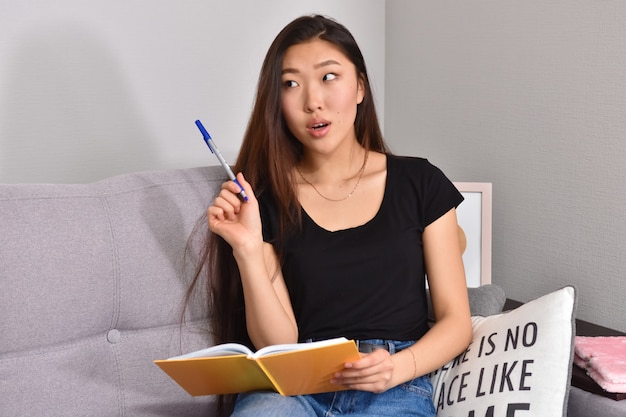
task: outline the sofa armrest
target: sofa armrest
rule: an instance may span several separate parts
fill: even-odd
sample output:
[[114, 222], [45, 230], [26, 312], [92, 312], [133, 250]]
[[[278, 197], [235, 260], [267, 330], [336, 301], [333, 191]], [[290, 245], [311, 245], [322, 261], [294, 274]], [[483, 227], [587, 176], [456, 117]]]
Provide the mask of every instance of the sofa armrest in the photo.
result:
[[[493, 284], [487, 284], [479, 287], [468, 288], [468, 293], [470, 308], [470, 312], [472, 316], [487, 316], [501, 313], [503, 309], [506, 299], [504, 291], [500, 286]], [[430, 322], [434, 321], [434, 315], [429, 291], [427, 289], [428, 311], [428, 316]]]

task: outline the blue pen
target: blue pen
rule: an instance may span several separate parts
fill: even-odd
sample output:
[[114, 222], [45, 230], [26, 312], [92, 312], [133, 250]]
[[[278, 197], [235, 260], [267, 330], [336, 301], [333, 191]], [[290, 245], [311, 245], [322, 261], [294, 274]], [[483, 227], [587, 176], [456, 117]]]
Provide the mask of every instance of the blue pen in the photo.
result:
[[240, 190], [238, 194], [239, 199], [244, 202], [248, 201], [248, 197], [245, 192], [243, 188], [239, 182], [236, 178], [229, 165], [227, 164], [213, 140], [202, 124], [200, 120], [196, 120], [195, 123], [202, 134], [204, 140], [209, 148], [213, 154], [215, 154], [220, 163], [224, 168], [229, 178], [233, 181], [239, 186]]

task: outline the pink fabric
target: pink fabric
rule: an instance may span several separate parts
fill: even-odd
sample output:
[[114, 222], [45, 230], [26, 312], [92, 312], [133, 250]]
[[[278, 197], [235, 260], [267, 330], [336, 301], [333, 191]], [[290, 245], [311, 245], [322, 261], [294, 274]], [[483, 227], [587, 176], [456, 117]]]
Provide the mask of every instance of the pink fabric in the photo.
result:
[[581, 368], [586, 369], [587, 367], [587, 362], [581, 357], [577, 354], [575, 352], [574, 357], [574, 364], [580, 367]]
[[574, 363], [586, 370], [587, 374], [593, 379], [604, 389], [609, 392], [620, 393], [626, 393], [626, 337], [590, 337], [576, 336], [574, 345], [575, 351], [575, 356]]

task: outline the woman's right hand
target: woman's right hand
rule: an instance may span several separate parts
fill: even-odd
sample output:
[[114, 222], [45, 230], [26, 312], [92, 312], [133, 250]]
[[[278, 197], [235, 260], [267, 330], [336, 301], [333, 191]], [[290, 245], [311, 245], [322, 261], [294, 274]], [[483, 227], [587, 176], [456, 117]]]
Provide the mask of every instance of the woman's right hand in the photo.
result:
[[219, 194], [208, 209], [208, 225], [211, 231], [221, 236], [231, 247], [239, 269], [244, 295], [246, 318], [246, 326], [249, 337], [257, 349], [273, 344], [284, 343], [295, 343], [298, 339], [298, 329], [287, 289], [283, 279], [276, 253], [270, 244], [263, 242], [262, 227], [258, 202], [249, 183], [245, 179], [241, 172], [236, 177], [248, 196], [248, 202], [242, 202], [237, 195], [241, 190], [234, 181], [225, 181]]
[[235, 254], [261, 249], [263, 241], [262, 236], [262, 229], [258, 204], [250, 185], [245, 179], [242, 173], [238, 173], [237, 179], [248, 196], [248, 202], [242, 202], [237, 195], [240, 191], [239, 186], [233, 181], [228, 181], [222, 184], [221, 191], [207, 211], [209, 229], [223, 238], [230, 244]]

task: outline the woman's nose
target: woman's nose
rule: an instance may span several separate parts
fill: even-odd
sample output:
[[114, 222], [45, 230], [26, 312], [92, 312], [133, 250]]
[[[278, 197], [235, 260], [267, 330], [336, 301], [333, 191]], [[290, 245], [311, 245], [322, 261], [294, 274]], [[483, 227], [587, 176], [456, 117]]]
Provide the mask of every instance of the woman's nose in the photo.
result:
[[305, 112], [309, 113], [318, 110], [322, 109], [323, 100], [322, 95], [320, 89], [316, 86], [309, 86], [306, 90], [304, 104], [304, 108]]

